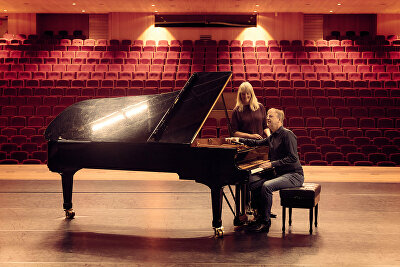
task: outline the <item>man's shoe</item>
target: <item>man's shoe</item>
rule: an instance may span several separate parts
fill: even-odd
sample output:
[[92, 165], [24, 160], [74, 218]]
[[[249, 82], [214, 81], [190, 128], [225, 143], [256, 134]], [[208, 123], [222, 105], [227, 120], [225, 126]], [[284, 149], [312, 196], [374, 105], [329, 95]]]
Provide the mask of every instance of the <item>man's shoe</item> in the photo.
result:
[[250, 228], [260, 224], [263, 220], [262, 219], [258, 217], [259, 218], [255, 218], [254, 220], [248, 222], [246, 226], [248, 228]]
[[257, 224], [250, 228], [249, 229], [250, 232], [263, 232], [268, 233], [271, 225], [271, 220], [267, 221], [263, 220], [265, 221], [262, 221], [258, 224]]

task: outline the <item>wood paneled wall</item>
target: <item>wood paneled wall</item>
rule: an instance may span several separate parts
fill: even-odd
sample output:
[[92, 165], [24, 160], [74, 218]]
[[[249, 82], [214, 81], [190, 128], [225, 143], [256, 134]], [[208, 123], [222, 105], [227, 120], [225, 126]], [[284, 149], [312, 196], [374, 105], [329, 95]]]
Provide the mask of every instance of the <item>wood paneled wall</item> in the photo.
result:
[[37, 29], [36, 28], [36, 14], [34, 13], [10, 13], [8, 16], [8, 33], [13, 34], [24, 34], [28, 36], [30, 34], [36, 34]]
[[37, 14], [37, 34], [42, 35], [46, 31], [53, 31], [56, 36], [60, 30], [67, 30], [69, 35], [72, 35], [74, 30], [81, 30], [85, 36], [89, 35], [89, 14]]
[[346, 35], [346, 31], [355, 31], [356, 35], [359, 36], [361, 31], [368, 31], [372, 37], [376, 35], [377, 19], [375, 14], [330, 14], [328, 15], [324, 15], [324, 38], [330, 35], [332, 31], [340, 31], [341, 35], [344, 36]]
[[391, 35], [400, 35], [400, 14], [378, 14], [377, 17], [377, 34], [380, 35], [386, 35], [384, 36]]
[[[133, 13], [108, 13], [108, 31], [103, 34], [111, 39], [144, 39], [168, 40], [177, 39], [181, 40], [188, 39], [196, 40], [200, 38], [200, 35], [211, 35], [213, 40], [218, 40], [225, 39], [230, 40], [235, 39], [244, 40], [248, 39], [253, 40], [263, 39], [267, 40], [272, 39], [280, 40], [285, 39], [292, 40], [297, 39], [304, 40], [304, 34], [303, 13], [267, 13], [259, 14], [258, 19], [258, 26], [249, 28], [168, 28], [154, 27], [154, 18], [153, 14]], [[329, 35], [331, 30], [340, 30], [344, 35], [346, 30], [354, 29], [356, 31], [365, 30], [381, 35], [400, 35], [400, 14], [377, 14], [375, 23], [372, 19], [355, 19], [355, 17], [361, 18], [365, 14], [349, 14], [347, 15], [324, 15], [324, 36]], [[39, 34], [47, 28], [50, 30], [54, 28], [55, 34], [60, 30], [71, 30], [71, 35], [73, 30], [80, 28], [88, 35], [89, 22], [85, 19], [69, 19], [66, 21], [64, 16], [86, 16], [82, 14], [49, 14], [53, 15], [51, 19], [41, 22], [40, 18], [37, 25], [36, 16], [40, 17], [45, 14], [23, 13], [10, 13], [8, 16], [8, 33], [15, 34]], [[344, 20], [342, 16], [348, 17]]]
[[303, 13], [275, 13], [258, 14], [258, 27], [242, 28], [171, 28], [154, 27], [154, 18], [153, 14], [130, 13], [110, 13], [110, 39], [132, 39], [130, 40], [140, 39], [170, 40], [175, 39], [182, 40], [186, 39], [195, 40], [200, 39], [200, 35], [211, 35], [213, 40], [219, 40], [223, 39], [230, 40], [236, 39], [241, 40], [257, 40], [262, 39], [266, 40], [273, 39], [280, 40], [285, 39], [289, 40], [298, 39], [303, 40]]
[[95, 39], [109, 39], [109, 15], [107, 14], [90, 14], [89, 17], [89, 34], [86, 38]]

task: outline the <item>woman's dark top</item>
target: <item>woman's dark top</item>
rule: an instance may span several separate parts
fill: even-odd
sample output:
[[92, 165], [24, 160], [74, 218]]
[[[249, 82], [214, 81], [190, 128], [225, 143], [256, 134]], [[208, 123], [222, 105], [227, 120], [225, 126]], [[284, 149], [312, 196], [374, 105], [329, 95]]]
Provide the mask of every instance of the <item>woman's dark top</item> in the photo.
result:
[[265, 136], [264, 129], [268, 128], [267, 127], [266, 120], [266, 114], [265, 107], [261, 104], [259, 104], [259, 109], [252, 111], [248, 105], [244, 106], [242, 112], [238, 111], [238, 107], [235, 107], [232, 114], [232, 118], [231, 125], [233, 133], [237, 131], [252, 134], [258, 134], [261, 136]]
[[258, 140], [254, 139], [239, 138], [239, 141], [249, 146], [258, 146], [267, 145], [269, 149], [268, 157], [278, 176], [288, 173], [298, 173], [304, 176], [303, 169], [298, 158], [297, 145], [297, 138], [295, 134], [291, 131], [281, 126], [278, 130], [273, 133], [267, 138]]

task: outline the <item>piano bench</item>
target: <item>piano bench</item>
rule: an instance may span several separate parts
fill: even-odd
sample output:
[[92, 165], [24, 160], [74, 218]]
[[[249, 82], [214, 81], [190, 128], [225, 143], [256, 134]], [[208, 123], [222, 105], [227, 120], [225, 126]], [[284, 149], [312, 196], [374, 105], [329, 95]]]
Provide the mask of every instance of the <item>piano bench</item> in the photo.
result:
[[289, 226], [291, 226], [292, 220], [292, 208], [300, 208], [309, 209], [309, 217], [310, 227], [309, 231], [312, 235], [313, 227], [312, 229], [313, 219], [313, 207], [315, 210], [315, 227], [317, 227], [318, 211], [318, 203], [320, 199], [321, 185], [313, 183], [305, 183], [300, 187], [298, 187], [283, 189], [280, 190], [280, 194], [282, 210], [282, 232], [285, 233], [286, 208], [289, 208]]

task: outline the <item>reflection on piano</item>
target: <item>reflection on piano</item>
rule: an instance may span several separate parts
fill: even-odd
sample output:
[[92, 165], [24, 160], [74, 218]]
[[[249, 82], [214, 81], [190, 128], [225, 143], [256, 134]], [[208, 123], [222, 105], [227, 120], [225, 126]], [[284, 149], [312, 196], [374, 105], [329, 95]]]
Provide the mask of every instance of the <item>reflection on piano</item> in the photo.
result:
[[75, 214], [72, 208], [73, 175], [82, 168], [147, 171], [177, 173], [180, 179], [194, 180], [207, 186], [211, 189], [213, 225], [215, 236], [223, 236], [221, 216], [223, 193], [223, 187], [227, 185], [236, 185], [235, 204], [236, 210], [234, 222], [237, 226], [240, 222], [239, 217], [244, 214], [246, 206], [244, 193], [240, 191], [249, 174], [262, 170], [257, 168], [267, 157], [266, 148], [249, 148], [242, 145], [228, 144], [221, 139], [202, 139], [196, 138], [201, 128], [223, 91], [231, 76], [230, 72], [193, 73], [182, 90], [164, 94], [88, 100], [76, 103], [66, 109], [54, 119], [45, 131], [45, 136], [48, 141], [48, 166], [50, 170], [61, 174], [63, 191], [64, 209], [67, 218], [73, 218]]

